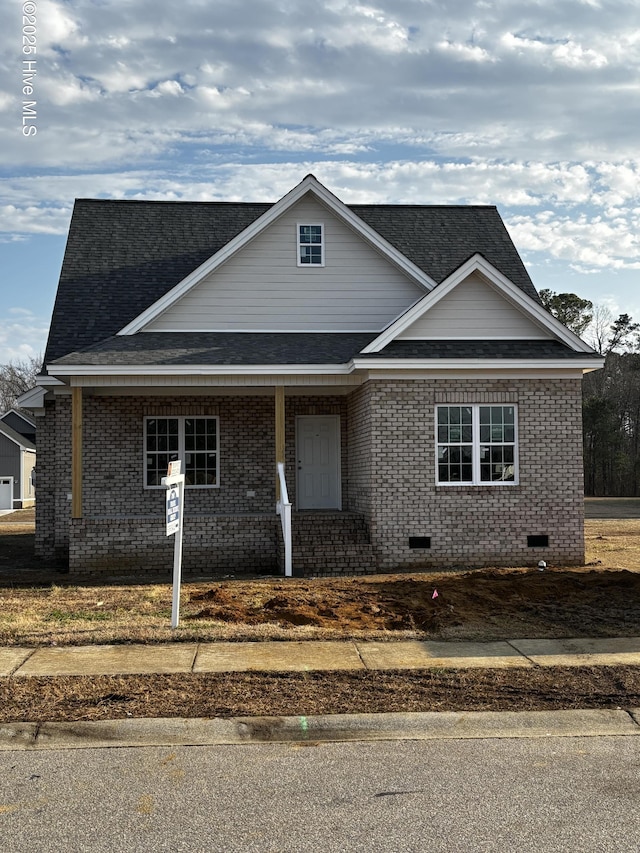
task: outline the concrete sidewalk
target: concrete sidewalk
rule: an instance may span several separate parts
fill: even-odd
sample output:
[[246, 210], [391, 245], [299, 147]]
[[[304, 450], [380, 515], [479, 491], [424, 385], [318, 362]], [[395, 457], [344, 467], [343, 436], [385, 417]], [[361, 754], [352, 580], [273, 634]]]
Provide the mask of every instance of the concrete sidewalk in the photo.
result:
[[[0, 648], [0, 676], [10, 677], [257, 671], [386, 670], [436, 668], [485, 668], [640, 664], [640, 638], [581, 639], [511, 640], [490, 643], [411, 641], [380, 643], [367, 641], [226, 643], [170, 643], [158, 645], [129, 645], [26, 648]], [[89, 722], [0, 723], [0, 751], [99, 748], [269, 743], [321, 743], [355, 741], [502, 738], [640, 736], [640, 709], [604, 709], [519, 712], [449, 712], [350, 714], [344, 715], [194, 719], [130, 719]]]
[[170, 643], [155, 645], [118, 645], [27, 648], [13, 647], [0, 648], [0, 677], [107, 675], [260, 671], [282, 672], [293, 671], [383, 670], [438, 668], [486, 668], [616, 665], [640, 665], [640, 638], [595, 638], [529, 640], [517, 639], [488, 643], [415, 641], [390, 642], [344, 641], [251, 642], [247, 643]]

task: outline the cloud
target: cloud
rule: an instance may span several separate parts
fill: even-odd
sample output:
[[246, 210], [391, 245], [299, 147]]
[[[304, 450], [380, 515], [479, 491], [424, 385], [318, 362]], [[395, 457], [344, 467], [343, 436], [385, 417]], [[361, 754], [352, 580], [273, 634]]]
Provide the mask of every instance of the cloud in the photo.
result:
[[0, 30], [0, 244], [66, 232], [74, 197], [275, 201], [310, 171], [346, 201], [498, 204], [519, 247], [535, 265], [545, 257], [592, 279], [599, 270], [619, 274], [636, 269], [640, 198], [640, 163], [634, 107], [640, 95], [640, 7], [627, 0], [584, 0], [537, 0], [533, 2], [474, 0], [374, 0], [370, 2], [279, 0], [215, 0], [103, 2], [99, 0], [38, 0], [37, 135], [26, 139], [20, 131], [21, 58], [16, 55], [17, 23]]
[[540, 38], [528, 38], [507, 31], [501, 38], [501, 44], [508, 52], [512, 52], [522, 58], [532, 58], [537, 62], [541, 62], [550, 68], [557, 65], [575, 69], [599, 69], [609, 65], [606, 54], [592, 48], [586, 48], [569, 38], [564, 39], [558, 43], [552, 40], [547, 40]]
[[640, 270], [640, 242], [638, 236], [640, 225], [640, 211], [630, 212], [628, 218], [607, 221], [598, 216], [580, 215], [576, 217], [563, 216], [547, 211], [531, 216], [512, 216], [508, 224], [515, 243], [521, 250], [544, 253], [554, 258], [568, 261], [574, 269], [587, 274], [605, 269], [616, 270]]
[[9, 237], [43, 233], [62, 234], [67, 231], [73, 197], [140, 198], [159, 200], [195, 200], [276, 201], [310, 171], [348, 203], [497, 204], [519, 249], [534, 263], [544, 256], [565, 262], [582, 274], [600, 270], [634, 270], [640, 266], [640, 162], [610, 163], [566, 163], [473, 161], [469, 162], [410, 161], [366, 162], [344, 159], [332, 161], [308, 159], [294, 162], [260, 163], [200, 163], [173, 170], [131, 170], [112, 174], [50, 175], [9, 179], [0, 182], [0, 229]]
[[[174, 144], [195, 145], [205, 136], [212, 144], [277, 148], [283, 128], [292, 132], [287, 150], [322, 150], [322, 134], [330, 133], [339, 151], [353, 135], [367, 134], [371, 145], [385, 144], [391, 128], [404, 128], [408, 136], [431, 139], [437, 153], [447, 155], [449, 144], [480, 156], [507, 159], [518, 149], [520, 159], [567, 160], [584, 158], [605, 145], [613, 162], [634, 156], [636, 140], [632, 122], [609, 121], [611, 114], [626, 111], [630, 95], [638, 95], [640, 64], [640, 15], [614, 0], [605, 27], [598, 9], [586, 3], [577, 18], [573, 2], [529, 4], [526, 9], [514, 1], [497, 4], [391, 2], [350, 4], [343, 0], [306, 4], [292, 0], [252, 0], [250, 16], [243, 5], [222, 0], [211, 6], [192, 0], [177, 4], [136, 0], [120, 4], [94, 3], [72, 4], [47, 0], [40, 5], [37, 91], [41, 116], [38, 137], [24, 141], [9, 121], [0, 123], [0, 140], [6, 164], [25, 165], [35, 162], [57, 169], [71, 163], [88, 168], [142, 162], [166, 155]], [[0, 115], [12, 115], [20, 99], [17, 62], [0, 61]], [[14, 55], [9, 32], [0, 35], [6, 57]], [[307, 137], [318, 136], [318, 145], [295, 130], [308, 127]]]
[[29, 309], [13, 309], [11, 319], [4, 318], [0, 320], [0, 364], [4, 364], [30, 358], [34, 358], [43, 354], [48, 332], [48, 321], [34, 315]]

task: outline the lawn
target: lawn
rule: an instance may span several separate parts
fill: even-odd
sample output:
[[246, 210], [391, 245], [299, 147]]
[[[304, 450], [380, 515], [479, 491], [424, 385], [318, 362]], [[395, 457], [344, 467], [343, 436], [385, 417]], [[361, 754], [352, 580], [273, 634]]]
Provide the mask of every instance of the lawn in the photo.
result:
[[[0, 519], [0, 645], [32, 645], [180, 641], [320, 639], [372, 638], [387, 640], [421, 638], [490, 640], [521, 637], [640, 636], [640, 518], [589, 518], [586, 523], [587, 563], [584, 567], [490, 569], [455, 573], [425, 573], [311, 580], [269, 578], [185, 583], [182, 590], [182, 622], [176, 631], [170, 630], [171, 584], [77, 584], [42, 569], [33, 558], [33, 523], [18, 513]], [[366, 712], [446, 710], [533, 710], [571, 708], [640, 708], [640, 667], [537, 668], [497, 670], [432, 670], [375, 672], [245, 673], [0, 679], [0, 721], [93, 720], [138, 717], [190, 717], [328, 714]]]

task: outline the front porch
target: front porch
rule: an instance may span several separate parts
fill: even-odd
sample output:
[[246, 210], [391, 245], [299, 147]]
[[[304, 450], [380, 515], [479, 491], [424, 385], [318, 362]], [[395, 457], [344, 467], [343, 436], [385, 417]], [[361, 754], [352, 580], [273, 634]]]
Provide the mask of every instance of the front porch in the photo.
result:
[[[203, 438], [195, 428], [192, 439], [205, 442], [202, 455], [208, 457], [191, 471], [191, 486], [185, 493], [183, 567], [187, 577], [286, 573], [285, 546], [278, 508], [281, 504], [282, 485], [276, 475], [277, 462], [284, 467], [293, 516], [292, 535], [293, 575], [375, 573], [377, 565], [369, 534], [369, 519], [362, 503], [363, 439], [353, 407], [359, 389], [351, 385], [308, 388], [210, 388], [207, 393], [195, 394], [193, 389], [162, 393], [77, 386], [57, 393], [46, 422], [59, 438], [68, 435], [69, 461], [48, 456], [47, 489], [39, 508], [39, 517], [52, 513], [57, 523], [39, 526], [39, 533], [55, 530], [55, 540], [37, 534], [37, 549], [43, 557], [67, 558], [72, 575], [117, 574], [158, 576], [171, 571], [173, 539], [164, 535], [164, 490], [157, 486], [171, 454], [171, 431], [178, 433], [181, 452], [185, 453], [185, 435], [195, 422], [204, 422]], [[194, 444], [193, 457], [200, 453]]]

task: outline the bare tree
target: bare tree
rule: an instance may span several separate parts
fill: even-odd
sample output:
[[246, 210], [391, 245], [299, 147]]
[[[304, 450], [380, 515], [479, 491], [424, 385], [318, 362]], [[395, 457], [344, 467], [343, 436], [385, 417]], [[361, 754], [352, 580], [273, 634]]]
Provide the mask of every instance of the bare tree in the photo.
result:
[[14, 361], [0, 366], [0, 414], [17, 407], [16, 400], [19, 396], [34, 386], [42, 364], [42, 356], [36, 356]]
[[604, 355], [606, 351], [610, 333], [610, 329], [613, 322], [613, 316], [609, 308], [603, 304], [596, 304], [594, 307], [592, 320], [587, 330], [588, 334], [586, 336], [587, 341], [599, 354]]

